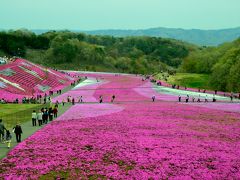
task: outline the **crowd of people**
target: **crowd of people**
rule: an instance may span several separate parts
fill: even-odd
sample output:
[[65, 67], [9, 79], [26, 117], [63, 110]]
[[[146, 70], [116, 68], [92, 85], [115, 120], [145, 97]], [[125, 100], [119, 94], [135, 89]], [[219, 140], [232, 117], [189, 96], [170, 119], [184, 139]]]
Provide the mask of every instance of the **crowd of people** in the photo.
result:
[[16, 58], [17, 57], [11, 57], [3, 56], [5, 57], [0, 57], [0, 65], [3, 64], [3, 65], [6, 64], [13, 62]]
[[[208, 101], [216, 102], [216, 99], [214, 94], [212, 98], [213, 99], [209, 99], [207, 94], [205, 97], [206, 98], [202, 98], [200, 94], [197, 99], [196, 97], [195, 99], [195, 96], [192, 96], [191, 98], [192, 102], [210, 102]], [[186, 96], [183, 100], [183, 98], [180, 94], [178, 97], [178, 102], [184, 102], [185, 100], [186, 103], [190, 102], [190, 97], [191, 96], [187, 95]]]
[[[52, 118], [57, 118], [58, 114], [58, 104], [56, 104], [52, 107], [46, 108], [41, 108], [38, 112], [35, 110], [33, 110], [32, 115], [32, 125], [33, 127], [39, 125], [37, 126], [41, 126], [50, 122], [54, 119]], [[22, 128], [19, 122], [18, 124], [17, 122], [16, 126], [14, 126], [12, 130], [6, 128], [4, 124], [2, 119], [0, 119], [0, 143], [6, 143], [8, 148], [12, 147], [11, 146], [12, 138], [11, 132], [15, 134], [17, 143], [21, 142], [21, 136], [23, 132]]]
[[37, 112], [35, 111], [37, 110], [33, 110], [32, 115], [32, 126], [37, 126], [37, 122], [38, 122], [38, 126], [42, 126], [43, 124], [47, 124], [49, 120], [50, 123], [54, 117], [55, 119], [58, 115], [58, 105], [57, 103], [54, 107], [44, 108], [40, 108], [42, 109]]

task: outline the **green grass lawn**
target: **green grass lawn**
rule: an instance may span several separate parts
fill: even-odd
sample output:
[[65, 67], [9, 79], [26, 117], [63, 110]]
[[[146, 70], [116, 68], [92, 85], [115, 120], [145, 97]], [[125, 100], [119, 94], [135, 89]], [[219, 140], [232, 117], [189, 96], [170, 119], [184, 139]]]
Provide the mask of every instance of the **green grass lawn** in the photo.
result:
[[12, 128], [17, 124], [15, 123], [21, 123], [21, 124], [30, 120], [31, 120], [31, 114], [33, 110], [35, 110], [37, 111], [43, 107], [49, 107], [49, 105], [33, 104], [0, 104], [0, 118], [3, 119], [3, 122], [7, 129]]
[[[204, 74], [200, 74], [182, 73], [176, 73], [178, 74], [169, 76], [168, 81], [166, 81], [170, 84], [174, 84], [179, 85], [184, 87], [184, 86], [192, 88], [210, 89], [212, 89], [211, 88], [208, 82], [209, 82], [209, 75]], [[157, 77], [161, 79], [162, 74], [158, 74]]]

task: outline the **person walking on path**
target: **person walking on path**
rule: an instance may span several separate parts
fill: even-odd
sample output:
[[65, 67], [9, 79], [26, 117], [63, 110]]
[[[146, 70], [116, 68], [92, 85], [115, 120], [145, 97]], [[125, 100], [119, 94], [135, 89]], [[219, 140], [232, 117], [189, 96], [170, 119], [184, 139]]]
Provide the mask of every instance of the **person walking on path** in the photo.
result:
[[58, 110], [56, 106], [55, 106], [53, 110], [54, 118], [58, 118], [57, 117]]
[[230, 95], [230, 99], [232, 103], [233, 101], [233, 96], [234, 96], [232, 92]]
[[197, 102], [201, 102], [201, 98], [200, 94], [199, 94]]
[[4, 130], [6, 130], [6, 129], [2, 121], [2, 119], [0, 119], [0, 142], [3, 142], [4, 140]]
[[11, 146], [11, 142], [12, 136], [9, 130], [6, 130], [6, 135], [5, 140], [6, 138], [7, 147], [10, 148]]
[[48, 113], [49, 117], [49, 121], [52, 121], [53, 119], [53, 111], [52, 107], [50, 107]]
[[76, 99], [72, 98], [72, 105], [75, 105], [75, 100]]
[[178, 101], [181, 102], [181, 95], [178, 96]]
[[206, 94], [205, 98], [205, 102], [208, 102], [208, 98]]
[[189, 101], [189, 95], [187, 95], [186, 99], [186, 103], [190, 102]]
[[113, 95], [111, 99], [112, 104], [113, 103], [115, 99], [115, 95]]
[[99, 103], [102, 103], [103, 101], [103, 96], [101, 94], [99, 98]]
[[15, 126], [14, 131], [15, 135], [16, 133], [16, 140], [18, 143], [21, 142], [21, 135], [23, 132], [21, 127], [19, 123]]
[[36, 126], [37, 116], [37, 114], [35, 110], [33, 110], [32, 115], [32, 125], [35, 126]]
[[45, 108], [43, 113], [43, 117], [42, 120], [43, 118], [43, 123], [46, 124], [48, 123], [48, 112], [47, 108]]
[[155, 102], [155, 95], [153, 95], [152, 98], [152, 102]]
[[43, 125], [42, 124], [42, 118], [43, 114], [41, 110], [40, 109], [37, 115], [37, 118], [39, 126]]

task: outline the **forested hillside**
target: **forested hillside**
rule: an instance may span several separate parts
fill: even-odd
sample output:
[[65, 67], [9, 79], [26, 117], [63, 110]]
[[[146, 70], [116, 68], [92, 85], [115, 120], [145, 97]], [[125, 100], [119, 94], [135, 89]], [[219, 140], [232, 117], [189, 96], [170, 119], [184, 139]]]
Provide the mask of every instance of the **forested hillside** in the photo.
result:
[[184, 72], [193, 73], [210, 74], [210, 83], [211, 87], [219, 90], [239, 92], [240, 90], [240, 38], [231, 43], [226, 43], [217, 47], [201, 48], [195, 51], [190, 52], [189, 56], [184, 60], [181, 66], [180, 70]]
[[240, 39], [230, 43], [226, 43], [216, 47], [199, 47], [176, 40], [142, 36], [138, 37], [116, 37], [108, 36], [88, 35], [81, 33], [76, 33], [68, 31], [57, 32], [55, 31], [47, 32], [41, 35], [37, 35], [30, 31], [24, 30], [19, 30], [15, 31], [0, 32], [0, 56], [19, 56], [27, 59], [33, 62], [61, 69], [100, 71], [117, 72], [133, 73], [150, 74], [171, 69], [176, 69], [180, 72], [204, 74], [208, 74], [210, 78], [208, 85], [212, 89], [238, 92], [240, 89]]
[[122, 72], [137, 73], [150, 73], [162, 70], [166, 70], [169, 66], [176, 68], [181, 64], [183, 58], [187, 57], [190, 51], [196, 47], [179, 41], [153, 37], [134, 37], [118, 38], [110, 36], [100, 36], [88, 35], [81, 33], [77, 33], [66, 31], [59, 32], [53, 31], [38, 35], [26, 30], [16, 30], [18, 31], [0, 32], [0, 55], [14, 55], [23, 57], [34, 62], [50, 66], [64, 69], [87, 70]]
[[184, 41], [202, 46], [216, 46], [225, 42], [229, 42], [234, 40], [240, 37], [240, 27], [236, 28], [227, 29], [211, 30], [191, 29], [169, 28], [163, 28], [158, 28], [143, 29], [135, 30], [102, 30], [90, 31], [86, 31], [86, 33], [96, 35], [111, 35], [119, 37], [134, 36], [148, 36], [155, 37], [170, 38]]

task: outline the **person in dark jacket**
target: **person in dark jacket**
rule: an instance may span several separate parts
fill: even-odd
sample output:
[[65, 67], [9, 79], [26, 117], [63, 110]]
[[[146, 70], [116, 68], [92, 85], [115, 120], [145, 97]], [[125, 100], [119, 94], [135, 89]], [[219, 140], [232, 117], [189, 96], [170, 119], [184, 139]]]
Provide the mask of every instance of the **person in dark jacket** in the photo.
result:
[[111, 102], [113, 103], [115, 99], [115, 95], [112, 95]]
[[17, 124], [14, 129], [14, 133], [16, 134], [16, 140], [17, 142], [21, 142], [21, 135], [23, 132], [22, 133], [22, 129], [20, 125], [21, 124]]
[[56, 106], [55, 106], [53, 110], [54, 119], [55, 118], [57, 118], [58, 110]]
[[2, 124], [2, 119], [0, 119], [0, 142], [3, 142], [4, 140], [4, 132], [6, 129], [3, 123]]
[[52, 107], [50, 107], [48, 113], [49, 117], [49, 121], [52, 121], [53, 119], [53, 111]]

